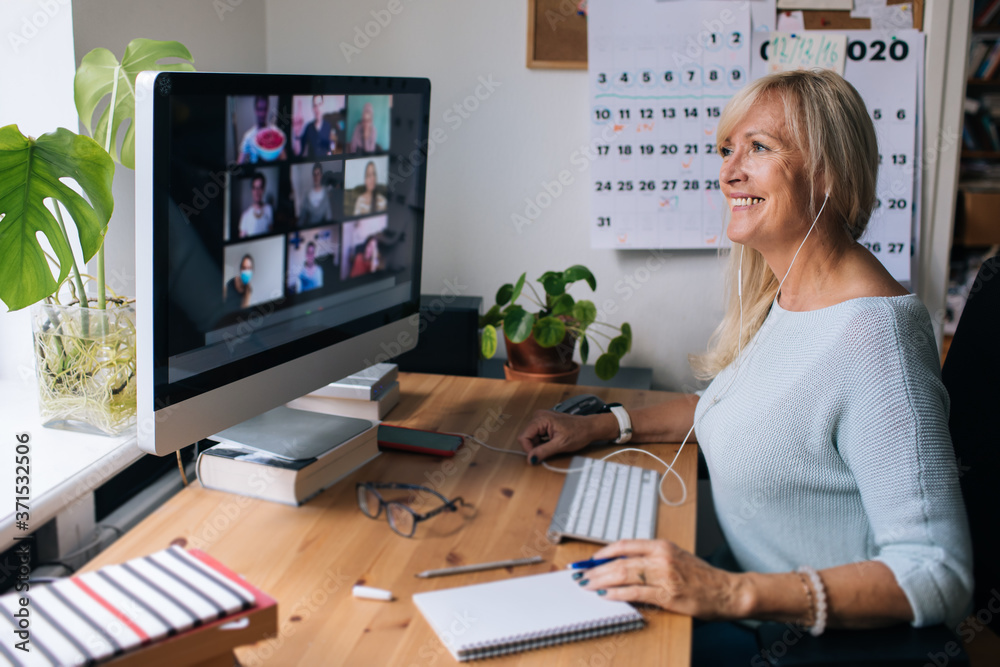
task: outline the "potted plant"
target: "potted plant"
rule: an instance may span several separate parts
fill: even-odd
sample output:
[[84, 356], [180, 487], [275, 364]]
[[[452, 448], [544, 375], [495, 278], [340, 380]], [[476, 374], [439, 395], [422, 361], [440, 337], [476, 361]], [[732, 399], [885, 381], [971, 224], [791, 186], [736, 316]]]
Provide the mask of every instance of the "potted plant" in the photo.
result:
[[[561, 272], [547, 271], [538, 278], [542, 291], [526, 280], [526, 273], [522, 273], [516, 283], [502, 285], [496, 295], [496, 302], [480, 320], [482, 356], [492, 358], [496, 352], [498, 344], [497, 326], [503, 328], [508, 354], [505, 375], [512, 379], [575, 383], [579, 372], [579, 365], [573, 361], [573, 354], [578, 342], [582, 362], [586, 363], [590, 355], [591, 341], [601, 350], [596, 362], [596, 374], [602, 379], [610, 379], [618, 372], [620, 359], [631, 349], [632, 332], [629, 323], [624, 323], [619, 327], [597, 320], [597, 308], [590, 300], [576, 300], [566, 291], [569, 286], [581, 280], [596, 291], [596, 280], [590, 270], [581, 265], [574, 265]], [[518, 304], [519, 298], [531, 303], [528, 308]]]
[[[146, 69], [194, 70], [189, 62], [161, 64], [163, 58], [193, 59], [181, 43], [136, 39], [129, 44], [120, 64], [108, 49], [96, 49], [84, 56], [74, 81], [75, 103], [81, 119], [92, 138], [61, 128], [36, 138], [24, 136], [15, 124], [0, 128], [0, 182], [7, 187], [0, 189], [0, 298], [11, 311], [34, 305], [32, 320], [42, 422], [116, 435], [135, 424], [136, 404], [135, 367], [135, 318], [133, 300], [109, 294], [105, 285], [103, 243], [113, 208], [112, 183], [116, 161], [134, 169], [134, 84], [137, 73]], [[66, 218], [75, 225], [85, 263], [96, 257], [97, 277], [83, 274], [72, 251]], [[111, 97], [93, 128], [91, 124], [97, 107], [110, 93]], [[64, 183], [72, 179], [84, 196]], [[39, 242], [40, 231], [53, 253]], [[94, 284], [95, 295], [88, 294], [87, 282]], [[123, 131], [123, 121], [133, 119]]]

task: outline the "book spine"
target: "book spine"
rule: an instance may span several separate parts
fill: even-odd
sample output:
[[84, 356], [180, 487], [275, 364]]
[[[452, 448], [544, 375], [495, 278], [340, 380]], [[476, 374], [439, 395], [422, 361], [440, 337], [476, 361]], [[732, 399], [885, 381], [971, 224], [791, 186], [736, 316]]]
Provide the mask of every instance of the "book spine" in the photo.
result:
[[991, 79], [996, 72], [998, 66], [1000, 66], [1000, 40], [997, 41], [984, 63], [983, 73], [981, 78], [986, 79]]

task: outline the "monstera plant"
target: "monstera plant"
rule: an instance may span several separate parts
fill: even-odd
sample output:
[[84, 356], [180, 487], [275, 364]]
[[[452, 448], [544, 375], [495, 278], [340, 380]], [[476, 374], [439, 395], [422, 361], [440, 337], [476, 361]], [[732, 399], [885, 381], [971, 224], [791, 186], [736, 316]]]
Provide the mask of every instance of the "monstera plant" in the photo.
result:
[[[574, 265], [561, 272], [547, 271], [538, 278], [541, 292], [522, 274], [515, 283], [502, 285], [496, 295], [496, 302], [480, 320], [481, 333], [481, 352], [484, 358], [493, 358], [498, 346], [497, 327], [502, 327], [505, 336], [508, 356], [505, 373], [509, 379], [538, 380], [575, 383], [579, 367], [572, 359], [578, 341], [581, 360], [586, 363], [590, 355], [591, 340], [600, 352], [594, 369], [598, 377], [607, 380], [618, 373], [620, 359], [631, 349], [632, 333], [629, 323], [624, 323], [619, 327], [597, 320], [597, 309], [591, 300], [575, 299], [566, 291], [574, 282], [583, 281], [594, 291], [597, 283], [591, 271], [583, 265]], [[520, 305], [519, 300], [531, 305]]]
[[[116, 162], [134, 169], [134, 87], [137, 74], [144, 70], [193, 70], [191, 54], [181, 43], [136, 39], [129, 44], [120, 63], [108, 49], [97, 48], [84, 56], [74, 81], [75, 103], [83, 125], [93, 138], [60, 128], [36, 138], [24, 136], [15, 124], [0, 128], [0, 260], [0, 298], [12, 311], [37, 304], [32, 314], [41, 415], [44, 423], [59, 423], [115, 435], [132, 425], [135, 419], [135, 323], [133, 300], [108, 294], [104, 276], [104, 239], [114, 206], [112, 184]], [[82, 272], [70, 245], [70, 222], [75, 227], [84, 263], [96, 258], [96, 277]], [[108, 99], [94, 127], [92, 119], [104, 100]], [[88, 294], [87, 283], [93, 283], [94, 296]], [[183, 61], [163, 63], [164, 58]]]

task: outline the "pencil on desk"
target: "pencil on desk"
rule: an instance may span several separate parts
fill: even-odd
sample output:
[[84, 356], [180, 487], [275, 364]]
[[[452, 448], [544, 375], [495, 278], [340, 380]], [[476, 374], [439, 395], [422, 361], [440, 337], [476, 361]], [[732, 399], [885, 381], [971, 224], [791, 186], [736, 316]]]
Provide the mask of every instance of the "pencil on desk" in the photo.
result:
[[427, 570], [414, 575], [419, 578], [426, 578], [479, 571], [507, 567], [512, 567], [539, 563], [544, 561], [541, 556], [532, 556], [534, 557], [475, 564], [430, 570]]

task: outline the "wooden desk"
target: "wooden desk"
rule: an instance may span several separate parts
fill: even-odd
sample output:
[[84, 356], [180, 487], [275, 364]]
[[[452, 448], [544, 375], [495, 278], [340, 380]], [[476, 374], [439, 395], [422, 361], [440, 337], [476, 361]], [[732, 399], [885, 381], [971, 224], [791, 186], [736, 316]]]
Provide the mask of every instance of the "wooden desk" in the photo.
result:
[[[415, 579], [417, 571], [454, 565], [542, 554], [546, 562], [516, 569], [515, 575], [535, 574], [561, 568], [594, 552], [595, 546], [576, 541], [554, 546], [544, 538], [563, 483], [562, 476], [540, 467], [527, 466], [524, 459], [473, 445], [450, 461], [414, 454], [386, 453], [303, 506], [295, 508], [204, 489], [193, 483], [86, 566], [88, 570], [152, 552], [176, 542], [203, 549], [279, 601], [279, 637], [236, 650], [241, 665], [451, 665], [454, 660], [410, 600], [413, 593], [501, 579], [512, 574], [497, 570], [429, 579]], [[536, 408], [547, 408], [572, 395], [588, 392], [635, 407], [670, 398], [670, 393], [518, 383], [478, 378], [401, 374], [402, 399], [386, 421], [415, 428], [470, 433], [496, 447], [516, 448], [516, 436]], [[643, 611], [650, 625], [644, 630], [489, 660], [489, 665], [688, 665], [690, 661], [691, 618], [651, 609]], [[420, 524], [412, 540], [394, 534], [384, 519], [370, 520], [356, 506], [355, 481], [391, 481], [424, 484], [450, 497], [460, 496], [475, 507], [458, 514], [443, 514]], [[675, 467], [688, 483], [688, 501], [680, 508], [660, 506], [658, 536], [693, 551], [695, 527], [696, 447], [685, 448]], [[350, 588], [358, 582], [394, 591], [395, 602], [353, 599]], [[660, 465], [645, 455], [627, 453], [619, 460], [652, 468]], [[677, 445], [655, 445], [647, 448], [669, 461]], [[668, 497], [677, 497], [676, 482], [665, 486]]]

